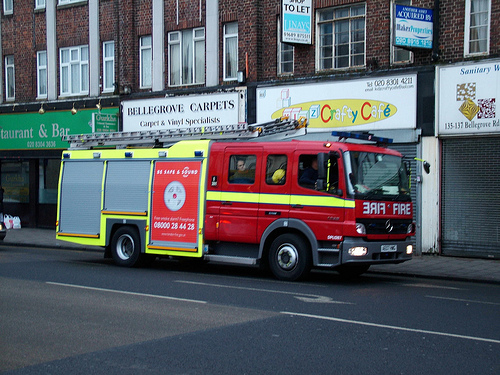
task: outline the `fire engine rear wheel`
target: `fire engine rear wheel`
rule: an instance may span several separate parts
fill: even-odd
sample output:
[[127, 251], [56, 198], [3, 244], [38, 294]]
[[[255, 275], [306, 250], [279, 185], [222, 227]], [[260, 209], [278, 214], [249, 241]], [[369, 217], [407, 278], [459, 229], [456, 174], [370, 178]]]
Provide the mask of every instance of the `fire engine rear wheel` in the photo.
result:
[[142, 259], [140, 249], [140, 237], [136, 229], [129, 227], [120, 227], [115, 233], [112, 239], [111, 246], [111, 251], [114, 262], [121, 266], [130, 267], [139, 266]]
[[275, 277], [281, 280], [293, 281], [302, 278], [307, 275], [311, 268], [312, 260], [309, 246], [303, 238], [295, 234], [287, 233], [279, 236], [273, 241], [270, 247], [268, 260], [270, 268]]

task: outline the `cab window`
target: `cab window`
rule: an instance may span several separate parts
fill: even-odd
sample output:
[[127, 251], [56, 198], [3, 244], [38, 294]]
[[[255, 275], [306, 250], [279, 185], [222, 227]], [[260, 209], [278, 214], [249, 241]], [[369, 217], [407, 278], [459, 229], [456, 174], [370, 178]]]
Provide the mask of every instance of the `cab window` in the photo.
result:
[[254, 155], [231, 155], [229, 165], [229, 183], [238, 184], [253, 184], [255, 180], [256, 156]]
[[266, 184], [271, 185], [283, 185], [286, 183], [287, 161], [287, 155], [275, 154], [273, 155], [268, 155], [266, 162]]
[[299, 156], [299, 172], [298, 174], [299, 178], [298, 183], [303, 187], [311, 189], [315, 189], [318, 176], [318, 172], [317, 155], [313, 154], [305, 154]]

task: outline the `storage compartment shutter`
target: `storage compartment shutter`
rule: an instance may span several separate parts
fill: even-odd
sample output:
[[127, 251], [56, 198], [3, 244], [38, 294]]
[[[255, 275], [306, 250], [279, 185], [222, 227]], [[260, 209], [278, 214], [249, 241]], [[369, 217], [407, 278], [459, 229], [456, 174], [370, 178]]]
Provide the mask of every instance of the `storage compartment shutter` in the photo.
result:
[[112, 160], [107, 162], [107, 169], [105, 182], [104, 211], [146, 213], [147, 209], [150, 172], [150, 161], [140, 160]]
[[500, 138], [496, 137], [485, 138], [473, 137], [465, 139], [445, 139], [442, 144], [441, 221], [442, 255], [476, 257], [500, 258], [500, 195], [497, 190], [500, 185]]
[[61, 190], [59, 220], [59, 231], [63, 233], [69, 233], [93, 235], [99, 234], [100, 230], [101, 204], [102, 181], [104, 161], [65, 161], [63, 164], [63, 170], [61, 184]]

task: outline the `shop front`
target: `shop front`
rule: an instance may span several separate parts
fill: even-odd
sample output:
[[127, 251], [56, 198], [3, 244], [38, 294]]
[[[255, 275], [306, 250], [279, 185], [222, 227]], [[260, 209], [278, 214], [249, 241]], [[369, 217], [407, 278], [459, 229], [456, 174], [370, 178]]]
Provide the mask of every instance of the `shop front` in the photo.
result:
[[500, 184], [500, 117], [495, 105], [500, 99], [500, 61], [496, 60], [485, 61], [441, 67], [437, 68], [438, 86], [438, 134], [442, 149], [441, 176], [441, 250], [442, 255], [500, 259], [500, 196], [497, 191]]
[[103, 131], [118, 130], [118, 108], [107, 108], [100, 110], [81, 110], [72, 112], [68, 110], [62, 111], [46, 111], [5, 114], [0, 114], [0, 177], [1, 185], [4, 190], [4, 213], [20, 217], [22, 226], [30, 227], [55, 228], [58, 179], [60, 165], [61, 151], [68, 147], [68, 143], [60, 139], [63, 135], [90, 133], [94, 131]]
[[388, 146], [397, 150], [407, 157], [414, 172], [411, 188], [412, 199], [415, 204], [414, 217], [417, 223], [417, 234], [416, 238], [417, 252], [421, 252], [420, 213], [420, 189], [417, 182], [421, 167], [414, 159], [420, 155], [420, 139], [421, 129], [417, 128], [417, 84], [418, 74], [412, 72], [405, 74], [323, 82], [276, 86], [259, 86], [256, 93], [257, 111], [257, 122], [264, 122], [285, 115], [295, 118], [302, 116], [308, 117], [307, 139], [326, 140], [338, 140], [330, 134], [333, 130], [370, 132], [374, 135], [393, 139], [393, 143]]

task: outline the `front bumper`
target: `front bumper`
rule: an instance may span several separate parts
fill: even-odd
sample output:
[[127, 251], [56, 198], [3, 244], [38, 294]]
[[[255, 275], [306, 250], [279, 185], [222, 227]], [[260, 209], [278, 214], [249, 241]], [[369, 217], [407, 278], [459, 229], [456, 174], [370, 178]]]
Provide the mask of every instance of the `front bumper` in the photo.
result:
[[[361, 238], [351, 237], [346, 237], [342, 243], [341, 254], [341, 264], [364, 264], [366, 265], [398, 263], [404, 262], [412, 259], [412, 254], [407, 254], [407, 246], [412, 244], [411, 240], [401, 241], [367, 241]], [[348, 250], [356, 247], [361, 248], [366, 248], [366, 254], [359, 256], [351, 255]]]

